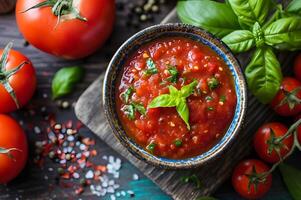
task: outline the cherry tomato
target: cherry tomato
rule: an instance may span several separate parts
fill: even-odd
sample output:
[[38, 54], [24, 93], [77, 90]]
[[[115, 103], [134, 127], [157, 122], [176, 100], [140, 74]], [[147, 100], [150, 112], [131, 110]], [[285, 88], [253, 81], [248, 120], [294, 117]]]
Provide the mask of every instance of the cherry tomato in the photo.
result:
[[21, 172], [25, 165], [27, 160], [28, 154], [28, 149], [27, 140], [24, 131], [16, 121], [10, 117], [6, 115], [0, 114], [0, 184], [7, 183], [13, 179]]
[[301, 112], [301, 81], [300, 83], [297, 79], [290, 77], [285, 77], [282, 82], [280, 89], [276, 95], [271, 103], [271, 105], [274, 111], [281, 116], [293, 116]]
[[[31, 9], [30, 8], [47, 0], [18, 0], [16, 7], [16, 18], [19, 29], [27, 41], [39, 49], [51, 54], [69, 59], [75, 59], [84, 57], [96, 51], [109, 37], [112, 31], [115, 19], [115, 0], [87, 0], [83, 1], [79, 0], [73, 1], [69, 0], [59, 1], [54, 1], [56, 5]], [[58, 13], [65, 13], [59, 20]], [[63, 2], [70, 5], [61, 6]], [[70, 10], [74, 11], [72, 14]], [[54, 7], [58, 8], [53, 10]]]
[[[5, 53], [8, 53], [7, 61], [5, 65], [4, 69], [0, 70], [0, 113], [6, 113], [14, 111], [28, 103], [28, 102], [32, 97], [36, 88], [36, 75], [35, 70], [30, 60], [23, 55], [19, 51], [10, 50], [12, 44], [10, 43], [4, 50], [0, 50], [0, 57], [3, 57]], [[19, 65], [20, 69], [15, 72], [13, 70], [17, 69]], [[12, 90], [8, 89], [9, 86]], [[9, 78], [7, 82], [7, 78]]]
[[[249, 159], [251, 160], [247, 160], [243, 161], [237, 165], [233, 173], [232, 178], [232, 184], [237, 193], [241, 195], [243, 197], [247, 199], [257, 199], [263, 196], [268, 192], [271, 187], [272, 183], [272, 175], [270, 174], [264, 179], [260, 178], [255, 180], [255, 177], [261, 177], [260, 173], [261, 174], [268, 171], [269, 167], [261, 161], [253, 159]], [[257, 180], [261, 180], [259, 182], [255, 181]]]
[[301, 54], [300, 54], [296, 57], [294, 65], [294, 73], [296, 78], [300, 81], [301, 81]]
[[283, 157], [290, 151], [293, 145], [293, 140], [294, 140], [292, 135], [287, 138], [281, 142], [277, 142], [277, 138], [278, 138], [285, 135], [288, 130], [288, 128], [284, 125], [283, 124], [274, 122], [275, 123], [268, 123], [261, 126], [255, 134], [254, 139], [254, 146], [255, 150], [261, 159], [267, 162], [271, 163], [275, 163], [279, 161], [280, 160], [280, 156]]

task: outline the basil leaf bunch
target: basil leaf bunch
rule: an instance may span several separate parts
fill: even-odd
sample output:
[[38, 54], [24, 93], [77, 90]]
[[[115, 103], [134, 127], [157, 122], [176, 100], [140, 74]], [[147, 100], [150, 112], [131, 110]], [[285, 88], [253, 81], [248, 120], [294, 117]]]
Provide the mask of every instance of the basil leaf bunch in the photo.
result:
[[186, 124], [187, 125], [187, 129], [190, 130], [189, 119], [189, 109], [186, 100], [194, 91], [194, 89], [197, 85], [198, 83], [197, 81], [193, 81], [193, 82], [189, 84], [184, 86], [179, 90], [170, 84], [169, 89], [170, 94], [164, 94], [154, 98], [148, 106], [149, 108], [166, 107], [176, 107], [177, 112]]
[[245, 69], [245, 73], [249, 88], [256, 97], [263, 103], [269, 103], [274, 97], [278, 91], [282, 80], [282, 74], [279, 61], [275, 55], [274, 50], [287, 50], [292, 51], [301, 49], [301, 0], [292, 0], [288, 6], [284, 9], [281, 4], [276, 5], [272, 0], [228, 0], [224, 3], [216, 2], [212, 0], [190, 0], [188, 1], [180, 0], [177, 5], [177, 12], [182, 22], [194, 25], [205, 29], [219, 37], [227, 44], [234, 53], [240, 53], [248, 51], [255, 48], [250, 62]]
[[57, 72], [56, 73], [52, 81], [52, 98], [55, 99], [69, 94], [74, 90], [75, 84], [81, 81], [84, 75], [84, 69], [80, 67], [76, 66], [74, 67], [66, 67], [61, 69]]

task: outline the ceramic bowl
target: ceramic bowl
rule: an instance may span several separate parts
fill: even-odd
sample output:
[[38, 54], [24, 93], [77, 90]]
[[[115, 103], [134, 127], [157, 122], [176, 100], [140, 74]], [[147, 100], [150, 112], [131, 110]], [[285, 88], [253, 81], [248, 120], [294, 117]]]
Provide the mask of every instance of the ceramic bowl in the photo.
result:
[[[246, 111], [247, 92], [246, 85], [239, 63], [227, 46], [222, 42], [211, 34], [194, 26], [182, 24], [165, 24], [163, 25], [156, 25], [145, 29], [139, 32], [127, 40], [118, 50], [113, 57], [106, 72], [103, 90], [103, 100], [105, 113], [114, 134], [121, 144], [130, 152], [139, 159], [143, 160], [153, 165], [164, 168], [181, 169], [193, 168], [198, 167], [220, 156], [231, 143], [235, 141], [236, 136], [239, 134]], [[132, 53], [144, 44], [162, 37], [170, 37], [179, 36], [189, 38], [208, 46], [216, 52], [227, 64], [233, 76], [237, 99], [237, 105], [233, 119], [227, 131], [222, 139], [208, 151], [197, 156], [190, 158], [177, 160], [159, 157], [153, 155], [149, 153], [131, 139], [126, 133], [122, 126], [116, 111], [115, 98], [115, 90], [118, 89], [118, 78], [123, 71], [124, 64]]]

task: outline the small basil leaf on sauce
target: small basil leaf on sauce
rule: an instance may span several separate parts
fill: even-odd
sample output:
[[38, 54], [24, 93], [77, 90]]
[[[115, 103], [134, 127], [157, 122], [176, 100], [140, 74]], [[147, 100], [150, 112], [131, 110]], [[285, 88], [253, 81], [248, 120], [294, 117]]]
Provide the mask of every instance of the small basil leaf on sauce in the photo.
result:
[[184, 183], [191, 183], [195, 184], [195, 185], [198, 189], [202, 188], [203, 185], [200, 179], [198, 178], [196, 174], [191, 174], [193, 175], [183, 176], [181, 177], [181, 181]]
[[178, 79], [179, 73], [176, 67], [171, 65], [169, 65], [168, 72], [170, 73], [171, 77], [170, 76], [167, 80], [171, 82], [172, 83], [176, 83]]
[[195, 26], [203, 28], [207, 30], [213, 34], [221, 38], [233, 31], [240, 29], [240, 26], [237, 17], [229, 5], [225, 3], [216, 2], [211, 0], [180, 0], [177, 4], [177, 13], [180, 19], [184, 23], [191, 24]]
[[182, 97], [185, 98], [189, 97], [194, 91], [194, 90], [198, 83], [197, 81], [193, 81], [193, 82], [189, 84], [182, 87], [180, 91]]
[[177, 111], [180, 116], [186, 124], [188, 130], [190, 130], [189, 117], [189, 109], [185, 98], [181, 98], [183, 99], [179, 100], [177, 105], [176, 108]]
[[231, 33], [222, 38], [223, 42], [225, 42], [230, 48], [234, 53], [246, 52], [247, 51], [254, 47], [256, 43], [255, 44], [255, 39], [252, 32], [247, 30], [236, 30], [238, 31], [234, 31]]
[[151, 58], [148, 58], [146, 63], [147, 65], [147, 70], [145, 72], [146, 75], [150, 75], [157, 74], [158, 72], [158, 71], [154, 62]]
[[214, 108], [210, 106], [206, 109], [209, 111], [213, 111], [214, 109]]
[[84, 69], [80, 67], [76, 66], [74, 67], [66, 67], [61, 69], [57, 72], [56, 73], [52, 81], [52, 98], [55, 99], [70, 94], [73, 90], [75, 86], [75, 84], [81, 81], [84, 75]]
[[142, 104], [140, 103], [133, 102], [131, 105], [134, 107], [135, 111], [138, 111], [140, 114], [145, 115], [146, 114], [146, 110]]
[[284, 181], [290, 193], [294, 200], [300, 200], [301, 198], [301, 171], [291, 166], [282, 163], [282, 164], [279, 165], [279, 168], [282, 175]]
[[128, 103], [131, 96], [135, 90], [132, 86], [128, 88], [122, 95], [122, 97], [126, 104], [127, 103]]
[[213, 77], [211, 78], [207, 81], [207, 84], [210, 90], [212, 90], [216, 89], [219, 85], [220, 84], [217, 78]]
[[166, 107], [175, 107], [176, 105], [176, 99], [172, 96], [168, 94], [165, 94], [161, 95], [152, 100], [150, 104], [148, 106], [149, 108]]
[[210, 96], [206, 96], [205, 99], [207, 101], [212, 101], [214, 99]]
[[130, 120], [134, 120], [135, 118], [135, 109], [133, 105], [131, 104], [129, 105], [125, 105], [122, 109], [124, 113]]
[[148, 106], [149, 108], [166, 107], [176, 107], [176, 109], [178, 113], [185, 123], [186, 123], [188, 130], [190, 130], [189, 119], [189, 109], [186, 102], [186, 98], [190, 96], [194, 91], [194, 89], [198, 83], [197, 81], [193, 81], [193, 82], [189, 84], [182, 87], [180, 91], [178, 90], [173, 86], [169, 86], [169, 90], [170, 94], [164, 94], [154, 98]]
[[248, 84], [251, 91], [258, 99], [260, 101], [265, 104], [271, 101], [279, 90], [282, 79], [282, 74], [279, 61], [277, 59], [273, 51], [270, 47], [265, 47], [256, 50], [249, 64], [246, 68], [245, 73]]

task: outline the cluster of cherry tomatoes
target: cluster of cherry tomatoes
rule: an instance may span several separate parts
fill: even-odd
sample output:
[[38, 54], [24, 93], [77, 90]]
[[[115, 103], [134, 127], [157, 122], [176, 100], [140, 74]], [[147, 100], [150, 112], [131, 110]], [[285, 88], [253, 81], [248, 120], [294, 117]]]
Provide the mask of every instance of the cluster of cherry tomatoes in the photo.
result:
[[[294, 117], [297, 122], [288, 129], [286, 125], [278, 122], [267, 123], [261, 126], [254, 135], [253, 145], [256, 152], [261, 160], [254, 159], [244, 160], [237, 165], [232, 176], [232, 183], [235, 190], [243, 197], [249, 199], [256, 199], [262, 197], [270, 190], [272, 183], [272, 175], [271, 173], [275, 167], [293, 152], [295, 145], [300, 149], [301, 139], [301, 126], [299, 126], [301, 117], [301, 54], [295, 59], [294, 70], [295, 77], [285, 77], [277, 94], [271, 103], [271, 107], [278, 115], [286, 117]], [[273, 164], [272, 169], [265, 163]]]

